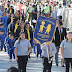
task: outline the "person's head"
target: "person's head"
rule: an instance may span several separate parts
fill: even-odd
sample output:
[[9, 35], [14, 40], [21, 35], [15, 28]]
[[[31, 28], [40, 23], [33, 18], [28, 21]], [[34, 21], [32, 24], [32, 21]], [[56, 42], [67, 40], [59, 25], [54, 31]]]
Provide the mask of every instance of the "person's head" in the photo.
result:
[[20, 32], [20, 36], [21, 40], [24, 40], [25, 38], [25, 33], [24, 32]]
[[20, 13], [20, 17], [22, 17], [22, 13]]
[[58, 27], [60, 28], [58, 29], [61, 29], [63, 25], [62, 21], [59, 21]]
[[15, 25], [17, 23], [19, 23], [19, 18], [15, 17], [14, 20]]
[[3, 35], [4, 34], [4, 30], [0, 30], [0, 35]]
[[14, 8], [12, 7], [14, 6], [10, 6], [10, 9]]
[[6, 14], [7, 18], [9, 15], [9, 13], [7, 11]]
[[29, 29], [30, 27], [30, 23], [26, 23], [26, 28]]
[[68, 40], [72, 42], [72, 31], [67, 31], [67, 40]]
[[9, 34], [9, 37], [12, 41], [13, 39], [13, 34], [11, 34], [13, 33]]
[[9, 72], [20, 72], [17, 68], [13, 67], [11, 67], [6, 71]]
[[0, 26], [0, 28], [4, 28], [4, 25], [1, 21]]
[[21, 29], [24, 29], [25, 24], [23, 20], [21, 20], [20, 25]]
[[14, 15], [15, 14], [11, 13], [11, 17], [14, 17]]

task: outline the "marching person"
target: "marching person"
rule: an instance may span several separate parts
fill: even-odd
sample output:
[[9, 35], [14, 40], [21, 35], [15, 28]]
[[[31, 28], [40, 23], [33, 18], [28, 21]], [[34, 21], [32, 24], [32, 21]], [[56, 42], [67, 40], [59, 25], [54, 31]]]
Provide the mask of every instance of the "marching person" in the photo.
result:
[[65, 71], [65, 72], [69, 72], [69, 68], [71, 63], [71, 72], [72, 72], [72, 31], [70, 31], [72, 30], [68, 31], [67, 35], [67, 39], [63, 40], [60, 46], [61, 56], [62, 59], [65, 60], [65, 66], [66, 64]]
[[18, 63], [18, 67], [21, 72], [26, 72], [26, 67], [28, 59], [28, 55], [30, 54], [31, 50], [32, 50], [31, 45], [28, 39], [25, 38], [25, 33], [23, 32], [20, 33], [20, 38], [16, 41], [14, 46], [15, 48], [15, 56], [16, 60]]
[[[55, 58], [56, 66], [58, 66], [58, 55], [60, 47], [60, 44], [62, 41], [63, 40], [66, 38], [67, 32], [66, 34], [66, 29], [62, 27], [63, 25], [63, 24], [60, 20], [58, 26], [56, 29], [54, 41], [53, 41], [56, 47], [57, 51], [55, 55]], [[61, 67], [64, 67], [64, 63], [60, 64], [63, 66]], [[63, 61], [62, 60], [62, 62], [63, 62]]]
[[[56, 48], [54, 44], [52, 43], [48, 44], [45, 44], [41, 46], [43, 59], [43, 72], [51, 72], [52, 62], [52, 58], [56, 52]], [[50, 59], [48, 55], [48, 54], [50, 54]], [[51, 61], [50, 63], [48, 62]]]

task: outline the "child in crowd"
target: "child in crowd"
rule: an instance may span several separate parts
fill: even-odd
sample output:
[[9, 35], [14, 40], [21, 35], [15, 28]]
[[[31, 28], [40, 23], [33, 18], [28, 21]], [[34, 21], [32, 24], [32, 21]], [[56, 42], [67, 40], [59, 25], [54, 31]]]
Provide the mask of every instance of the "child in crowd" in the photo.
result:
[[9, 34], [8, 44], [9, 46], [9, 52], [10, 60], [9, 61], [13, 60], [12, 59], [12, 54], [15, 62], [15, 57], [14, 50], [15, 48], [14, 47], [15, 37], [14, 39], [13, 34]]
[[6, 32], [6, 28], [5, 30], [4, 25], [1, 21], [0, 26], [0, 30], [4, 30], [5, 34]]
[[5, 30], [0, 30], [0, 36], [1, 46], [1, 50], [2, 52], [4, 46], [5, 51], [6, 53], [6, 48], [4, 44], [5, 39], [7, 35], [6, 34], [4, 31]]
[[41, 58], [41, 54], [42, 52], [39, 42], [38, 44], [35, 40], [33, 41], [34, 45], [34, 52], [36, 55], [36, 47], [37, 49], [37, 59], [39, 54], [40, 54], [40, 58]]

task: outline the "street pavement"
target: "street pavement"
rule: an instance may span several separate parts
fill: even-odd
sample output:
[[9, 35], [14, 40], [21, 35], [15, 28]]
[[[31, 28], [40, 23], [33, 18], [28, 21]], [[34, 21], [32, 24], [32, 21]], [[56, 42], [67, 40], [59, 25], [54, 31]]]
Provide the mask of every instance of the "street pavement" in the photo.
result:
[[[43, 68], [42, 64], [42, 60], [39, 56], [38, 58], [39, 59], [37, 59], [35, 54], [33, 53], [31, 53], [31, 59], [29, 59], [27, 66], [27, 72], [42, 72], [42, 66]], [[3, 51], [0, 51], [0, 72], [6, 72], [8, 68], [12, 67], [10, 66], [17, 67], [18, 67], [17, 64], [17, 62], [11, 61], [13, 62], [9, 62], [9, 57], [7, 53]], [[61, 61], [61, 57], [59, 53], [59, 66], [57, 66], [55, 65], [55, 61], [53, 57], [53, 61], [52, 72], [65, 72], [65, 67], [61, 67], [61, 63], [60, 65]]]

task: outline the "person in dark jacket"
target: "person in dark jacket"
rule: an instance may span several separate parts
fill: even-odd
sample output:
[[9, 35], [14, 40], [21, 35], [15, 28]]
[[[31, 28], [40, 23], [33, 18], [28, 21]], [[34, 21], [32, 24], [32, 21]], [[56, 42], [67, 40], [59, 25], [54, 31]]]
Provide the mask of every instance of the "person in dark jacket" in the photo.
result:
[[16, 17], [14, 20], [14, 21], [10, 26], [10, 30], [13, 34], [15, 38], [15, 34], [17, 29], [19, 25], [19, 18]]
[[10, 16], [7, 20], [7, 26], [11, 23], [13, 23], [14, 15], [12, 12]]
[[14, 14], [14, 10], [12, 5], [8, 11], [9, 15], [12, 13]]
[[20, 21], [23, 20], [24, 20], [25, 23], [24, 15], [23, 17], [22, 13], [20, 13], [20, 19], [19, 17]]
[[[58, 53], [59, 53], [59, 49], [60, 49], [60, 43], [64, 40], [64, 38], [66, 38], [66, 35], [67, 35], [66, 29], [62, 27], [63, 26], [63, 23], [60, 20], [57, 28], [56, 27], [55, 38], [54, 41], [57, 51], [55, 55], [55, 62], [56, 62], [56, 66], [58, 66]], [[64, 66], [64, 65], [61, 65]], [[63, 63], [62, 64], [63, 64]]]
[[[26, 33], [26, 37], [30, 42], [32, 47], [33, 37], [33, 33], [29, 23], [26, 23], [26, 28], [25, 35]], [[29, 57], [30, 59], [30, 55], [29, 53]]]
[[16, 31], [16, 36], [15, 34], [16, 39], [18, 39], [20, 31], [21, 32], [25, 32], [25, 25], [24, 21], [21, 21], [21, 22]]

